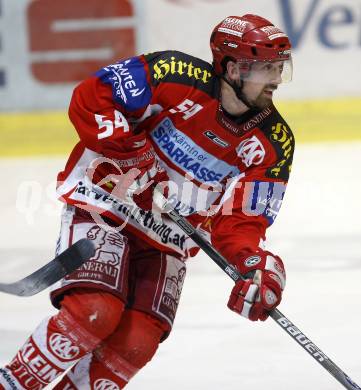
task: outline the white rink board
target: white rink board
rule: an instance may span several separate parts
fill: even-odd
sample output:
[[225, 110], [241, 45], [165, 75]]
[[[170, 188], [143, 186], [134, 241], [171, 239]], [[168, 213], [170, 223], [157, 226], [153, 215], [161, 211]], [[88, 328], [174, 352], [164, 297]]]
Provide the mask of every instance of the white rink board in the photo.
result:
[[[361, 74], [359, 70], [361, 66], [361, 9], [359, 0], [250, 0], [246, 1], [232, 0], [131, 0], [134, 7], [134, 20], [132, 25], [136, 36], [136, 54], [146, 52], [170, 49], [184, 51], [209, 61], [212, 59], [208, 41], [213, 27], [226, 16], [250, 13], [260, 14], [282, 28], [289, 35], [294, 47], [294, 78], [291, 86], [284, 86], [279, 89], [279, 96], [283, 99], [301, 99], [360, 96]], [[42, 58], [45, 62], [54, 63], [61, 60], [68, 61], [89, 59], [100, 60], [106, 64], [114, 61], [114, 47], [100, 47], [93, 49], [81, 48], [67, 50], [54, 48], [40, 53], [31, 49], [28, 27], [27, 11], [32, 0], [3, 0], [0, 10], [0, 34], [3, 43], [0, 47], [0, 73], [3, 71], [4, 85], [0, 85], [0, 111], [39, 109], [65, 109], [68, 105], [75, 83], [50, 83], [37, 81], [32, 72], [32, 64]], [[100, 22], [106, 25], [110, 22], [94, 14], [94, 18], [87, 19], [87, 30], [92, 31]], [[82, 17], [75, 17], [70, 30], [76, 33], [83, 30]], [[59, 24], [64, 22], [59, 15], [49, 27], [51, 33], [56, 33]]]
[[[230, 15], [257, 14], [263, 16], [282, 28], [289, 36], [294, 48], [293, 52], [294, 72], [291, 85], [282, 85], [277, 92], [277, 96], [283, 99], [303, 99], [360, 96], [361, 77], [359, 70], [361, 66], [361, 43], [360, 39], [361, 17], [360, 1], [356, 0], [252, 0], [245, 1], [229, 0], [147, 0], [144, 14], [147, 26], [152, 33], [147, 35], [145, 43], [147, 50], [162, 50], [171, 48], [184, 51], [211, 62], [211, 55], [208, 43], [213, 27], [225, 17]], [[346, 73], [340, 72], [342, 68]]]
[[[359, 354], [361, 343], [359, 336], [361, 317], [360, 301], [361, 257], [361, 207], [360, 203], [361, 181], [356, 171], [361, 164], [361, 143], [334, 145], [303, 145], [297, 147], [294, 166], [284, 205], [275, 224], [269, 231], [269, 249], [280, 254], [286, 263], [288, 283], [280, 309], [337, 364], [357, 382], [361, 384], [361, 366]], [[134, 390], [237, 390], [241, 389], [264, 390], [302, 390], [309, 389], [326, 390], [341, 389], [340, 385], [271, 320], [264, 323], [251, 323], [227, 310], [225, 305], [232, 282], [202, 254], [188, 263], [188, 272], [174, 330], [168, 340], [162, 345], [153, 361], [137, 375], [127, 388]], [[64, 162], [62, 159], [0, 160], [0, 177], [8, 190], [0, 193], [1, 214], [0, 249], [1, 281], [15, 280], [30, 272], [51, 258], [58, 230], [58, 207], [43, 193], [33, 202], [33, 208], [38, 210], [32, 225], [28, 225], [27, 218], [15, 208], [18, 185], [24, 181], [39, 181], [43, 187], [49, 185]], [[45, 292], [31, 298], [22, 298], [0, 295], [0, 364], [4, 364], [15, 352], [43, 316], [53, 313]]]

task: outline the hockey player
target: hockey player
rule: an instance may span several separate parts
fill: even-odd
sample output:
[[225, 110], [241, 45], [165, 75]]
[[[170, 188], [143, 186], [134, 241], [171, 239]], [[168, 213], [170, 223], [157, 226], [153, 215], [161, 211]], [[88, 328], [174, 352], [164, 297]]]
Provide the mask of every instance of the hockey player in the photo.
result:
[[[0, 389], [41, 389], [67, 370], [55, 389], [121, 389], [153, 357], [160, 343], [167, 338], [172, 328], [186, 271], [185, 259], [197, 253], [196, 245], [165, 215], [155, 216], [152, 207], [153, 188], [160, 182], [166, 182], [168, 201], [194, 225], [207, 232], [213, 244], [247, 279], [236, 284], [227, 303], [230, 309], [253, 321], [266, 319], [269, 311], [279, 305], [285, 284], [285, 272], [281, 258], [263, 249], [266, 228], [272, 224], [280, 208], [291, 166], [294, 144], [292, 132], [272, 103], [273, 93], [282, 82], [290, 80], [292, 71], [290, 43], [285, 33], [264, 18], [253, 15], [227, 17], [215, 27], [210, 37], [213, 65], [181, 52], [166, 51], [133, 57], [105, 67], [75, 88], [69, 110], [69, 116], [80, 138], [58, 180], [58, 193], [65, 205], [57, 251], [62, 251], [75, 241], [85, 237], [95, 241], [96, 255], [52, 290], [51, 301], [60, 311], [41, 323], [8, 365], [0, 371]], [[134, 192], [134, 201], [141, 207], [140, 218], [134, 218], [135, 207], [125, 199], [129, 189]], [[213, 215], [207, 218], [209, 209]]]

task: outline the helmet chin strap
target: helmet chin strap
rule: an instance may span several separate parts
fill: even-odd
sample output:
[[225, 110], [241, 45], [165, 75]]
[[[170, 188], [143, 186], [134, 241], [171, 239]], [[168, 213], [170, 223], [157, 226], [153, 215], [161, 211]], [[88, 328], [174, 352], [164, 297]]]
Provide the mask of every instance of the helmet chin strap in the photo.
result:
[[232, 83], [222, 75], [221, 78], [232, 88], [236, 95], [239, 100], [240, 100], [250, 109], [258, 108], [258, 107], [250, 102], [246, 97], [242, 90], [243, 90], [244, 81], [243, 80], [239, 80], [241, 81], [241, 85], [239, 86], [234, 83]]

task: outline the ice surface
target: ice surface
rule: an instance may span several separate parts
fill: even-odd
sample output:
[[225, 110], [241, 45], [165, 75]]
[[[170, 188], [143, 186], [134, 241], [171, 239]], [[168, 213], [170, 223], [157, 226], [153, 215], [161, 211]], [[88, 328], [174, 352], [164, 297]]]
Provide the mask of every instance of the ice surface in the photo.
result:
[[[289, 318], [337, 364], [357, 382], [361, 383], [361, 360], [359, 356], [361, 345], [359, 334], [361, 319], [361, 239], [361, 179], [359, 171], [361, 164], [361, 143], [299, 146], [296, 151], [294, 166], [284, 204], [276, 222], [269, 232], [269, 249], [281, 255], [286, 264], [288, 277], [286, 290], [280, 309]], [[265, 323], [251, 323], [227, 310], [226, 303], [232, 283], [205, 255], [201, 254], [188, 263], [188, 271], [173, 333], [160, 347], [154, 360], [135, 377], [127, 388], [137, 390], [219, 390], [253, 389], [302, 390], [308, 389], [327, 390], [338, 389], [342, 386], [306, 353], [270, 319]], [[0, 160], [0, 176], [3, 184], [0, 196], [1, 211], [0, 240], [1, 282], [17, 280], [52, 258], [59, 227], [59, 205], [52, 199], [51, 188], [56, 174], [63, 164], [63, 159], [39, 159], [35, 160]], [[45, 292], [31, 298], [19, 298], [6, 295], [0, 295], [0, 364], [7, 362], [41, 319], [54, 312]], [[29, 182], [23, 188], [39, 189], [37, 198], [17, 196], [19, 187], [25, 181]], [[30, 204], [35, 214], [24, 214], [25, 206]]]

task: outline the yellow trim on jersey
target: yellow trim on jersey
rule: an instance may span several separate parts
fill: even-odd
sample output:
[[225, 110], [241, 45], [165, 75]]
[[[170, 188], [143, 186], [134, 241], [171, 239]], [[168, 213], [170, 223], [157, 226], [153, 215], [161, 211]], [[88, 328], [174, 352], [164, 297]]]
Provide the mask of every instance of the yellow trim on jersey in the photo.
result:
[[[275, 102], [276, 106], [291, 128], [296, 138], [296, 144], [312, 142], [332, 142], [361, 140], [361, 98], [347, 98], [343, 99]], [[78, 137], [69, 120], [66, 112], [6, 113], [0, 113], [0, 157], [32, 156], [49, 155], [64, 155], [69, 153], [77, 141]]]

